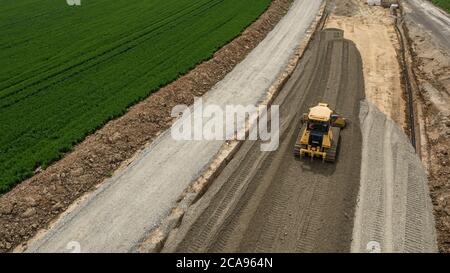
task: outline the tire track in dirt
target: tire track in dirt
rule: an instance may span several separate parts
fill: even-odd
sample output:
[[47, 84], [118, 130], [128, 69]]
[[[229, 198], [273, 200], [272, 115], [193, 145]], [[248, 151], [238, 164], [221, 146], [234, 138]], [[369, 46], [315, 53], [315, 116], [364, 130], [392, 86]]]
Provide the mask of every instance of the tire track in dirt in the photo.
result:
[[[317, 35], [292, 76], [273, 104], [280, 104], [280, 145], [277, 151], [269, 153], [260, 151], [259, 141], [245, 141], [241, 149], [212, 185], [202, 198], [194, 204], [184, 217], [180, 227], [172, 231], [162, 251], [195, 252], [290, 252], [294, 251], [307, 252], [327, 251], [340, 252], [349, 251], [352, 235], [353, 217], [359, 185], [362, 139], [358, 121], [359, 109], [359, 101], [364, 97], [364, 91], [361, 56], [353, 43], [343, 39], [342, 31], [334, 29], [324, 31]], [[336, 164], [325, 164], [320, 161], [298, 160], [293, 157], [292, 149], [300, 129], [299, 122], [302, 114], [319, 101], [327, 102], [351, 120], [350, 126], [342, 131], [341, 154]]]
[[[373, 104], [364, 100], [361, 104], [361, 125], [363, 138], [361, 174], [361, 182], [357, 205], [351, 250], [353, 252], [365, 252], [369, 251], [392, 252], [437, 252], [434, 220], [427, 182], [427, 177], [420, 160], [406, 135], [399, 126], [385, 115]], [[374, 242], [378, 245], [376, 248]]]

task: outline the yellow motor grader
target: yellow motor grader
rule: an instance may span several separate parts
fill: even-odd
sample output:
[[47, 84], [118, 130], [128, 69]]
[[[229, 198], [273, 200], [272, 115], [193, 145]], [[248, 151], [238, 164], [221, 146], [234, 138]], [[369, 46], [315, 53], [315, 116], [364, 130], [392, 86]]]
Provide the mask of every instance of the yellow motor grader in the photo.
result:
[[346, 126], [346, 120], [328, 107], [328, 104], [324, 103], [320, 103], [316, 106], [310, 108], [309, 113], [303, 114], [302, 121], [302, 126], [294, 148], [294, 155], [297, 157], [308, 156], [312, 158], [317, 157], [321, 158], [325, 161], [330, 162], [335, 162], [337, 150], [339, 144], [340, 130]]

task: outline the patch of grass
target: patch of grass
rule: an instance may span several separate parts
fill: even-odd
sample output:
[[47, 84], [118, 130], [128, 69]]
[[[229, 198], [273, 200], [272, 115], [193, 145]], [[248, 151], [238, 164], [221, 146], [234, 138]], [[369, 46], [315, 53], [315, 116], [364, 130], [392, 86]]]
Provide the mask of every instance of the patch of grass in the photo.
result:
[[269, 6], [271, 0], [154, 0], [150, 1], [134, 0], [81, 0], [81, 6], [68, 6], [64, 0], [8, 0], [1, 3], [0, 15], [0, 192], [5, 192], [15, 184], [32, 175], [35, 168], [39, 166], [46, 167], [109, 120], [123, 114], [128, 106], [134, 104], [191, 69], [197, 64], [211, 57], [215, 51], [238, 35]]
[[450, 13], [450, 0], [432, 0], [432, 2], [436, 5], [440, 7], [446, 11], [448, 12], [446, 13]]

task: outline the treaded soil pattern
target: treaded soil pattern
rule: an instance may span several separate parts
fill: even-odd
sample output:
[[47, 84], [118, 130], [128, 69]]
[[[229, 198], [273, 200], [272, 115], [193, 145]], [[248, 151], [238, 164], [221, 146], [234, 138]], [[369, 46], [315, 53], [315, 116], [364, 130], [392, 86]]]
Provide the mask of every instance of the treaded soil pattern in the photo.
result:
[[[449, 28], [445, 29], [436, 26], [440, 24], [444, 25], [449, 23], [436, 13], [430, 16], [430, 11], [420, 6], [421, 1], [404, 1], [405, 18], [406, 32], [412, 55], [412, 65], [416, 79], [420, 89], [417, 93], [417, 103], [422, 110], [422, 120], [418, 120], [422, 125], [424, 142], [421, 148], [424, 162], [429, 172], [429, 184], [434, 210], [439, 251], [443, 253], [450, 253], [450, 165], [449, 161], [450, 141], [450, 104], [448, 100], [450, 96], [450, 41], [448, 37]], [[436, 100], [442, 106], [436, 106]]]
[[258, 45], [273, 28], [288, 10], [291, 4], [292, 0], [274, 0], [269, 8], [239, 36], [216, 52], [212, 59], [199, 65], [187, 74], [181, 77], [176, 81], [164, 87], [130, 109], [124, 116], [108, 123], [92, 135], [88, 137], [61, 160], [18, 185], [9, 192], [0, 197], [0, 252], [7, 252], [35, 235], [38, 230], [46, 227], [62, 212], [79, 197], [93, 189], [112, 174], [122, 164], [128, 160], [138, 151], [153, 140], [162, 132], [170, 127], [173, 121], [170, 114], [172, 107], [179, 104], [192, 104], [195, 96], [201, 96], [221, 80], [254, 48]]
[[[246, 141], [230, 163], [212, 184], [210, 188], [184, 217], [181, 226], [172, 232], [162, 252], [349, 252], [352, 235], [354, 209], [359, 187], [362, 138], [358, 120], [359, 110], [359, 102], [364, 96], [364, 86], [361, 57], [353, 42], [343, 39], [343, 32], [335, 29], [328, 29], [318, 34], [305, 54], [296, 70], [273, 104], [280, 105], [280, 147], [274, 152], [261, 152], [259, 141]], [[336, 164], [328, 164], [318, 160], [296, 159], [292, 152], [300, 127], [299, 122], [301, 115], [318, 102], [328, 102], [331, 107], [351, 121], [348, 127], [341, 132], [340, 154]]]

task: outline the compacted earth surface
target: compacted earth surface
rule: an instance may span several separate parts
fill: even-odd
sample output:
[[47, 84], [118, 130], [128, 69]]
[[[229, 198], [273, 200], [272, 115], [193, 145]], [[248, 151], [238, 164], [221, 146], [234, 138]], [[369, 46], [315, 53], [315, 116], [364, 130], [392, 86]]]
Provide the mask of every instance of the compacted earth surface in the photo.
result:
[[[347, 252], [381, 251], [386, 252], [437, 252], [434, 221], [426, 173], [407, 135], [405, 104], [401, 79], [402, 71], [398, 56], [399, 44], [395, 31], [395, 19], [382, 7], [369, 7], [363, 1], [349, 0], [345, 1], [328, 1], [329, 17], [322, 32], [317, 33], [293, 74], [273, 104], [280, 105], [280, 148], [273, 152], [260, 152], [258, 142], [247, 141], [202, 197], [187, 210], [178, 226], [171, 231], [162, 249], [163, 252]], [[338, 159], [335, 164], [325, 164], [317, 160], [296, 160], [292, 152], [300, 127], [299, 118], [311, 106], [321, 101], [328, 102], [331, 107], [348, 119], [349, 125], [342, 131]]]
[[[335, 29], [327, 29], [318, 34], [290, 79], [273, 103], [280, 106], [280, 147], [274, 152], [261, 152], [259, 141], [246, 141], [230, 163], [213, 183], [204, 196], [189, 210], [180, 227], [171, 233], [163, 251], [200, 252], [349, 252], [352, 237], [353, 217], [360, 178], [361, 148], [362, 138], [358, 120], [359, 112], [359, 102], [364, 96], [364, 88], [361, 57], [354, 43], [343, 38], [343, 31]], [[342, 133], [339, 161], [335, 164], [326, 164], [321, 161], [300, 160], [294, 157], [292, 151], [301, 127], [299, 122], [303, 112], [307, 112], [309, 107], [324, 100], [333, 108], [353, 122]]]

